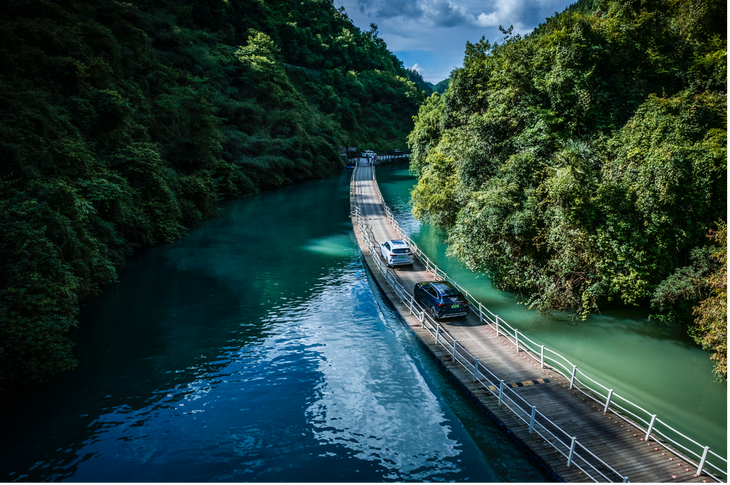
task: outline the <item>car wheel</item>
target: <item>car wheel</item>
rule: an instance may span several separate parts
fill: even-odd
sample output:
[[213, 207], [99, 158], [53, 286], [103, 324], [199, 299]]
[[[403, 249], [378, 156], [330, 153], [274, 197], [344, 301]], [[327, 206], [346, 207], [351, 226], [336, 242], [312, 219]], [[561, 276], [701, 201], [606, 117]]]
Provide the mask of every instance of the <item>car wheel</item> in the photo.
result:
[[439, 317], [438, 318], [438, 313], [433, 305], [430, 308], [430, 313], [434, 320], [438, 321]]

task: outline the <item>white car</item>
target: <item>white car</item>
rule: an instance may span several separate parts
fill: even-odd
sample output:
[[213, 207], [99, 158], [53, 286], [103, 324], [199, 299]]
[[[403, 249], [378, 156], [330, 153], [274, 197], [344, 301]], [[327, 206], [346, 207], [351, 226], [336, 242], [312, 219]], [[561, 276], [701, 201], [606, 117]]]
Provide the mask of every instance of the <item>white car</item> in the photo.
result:
[[366, 158], [368, 155], [371, 160], [377, 155], [374, 151], [370, 150], [366, 150], [362, 152], [362, 158]]
[[388, 240], [380, 244], [381, 253], [388, 266], [413, 265], [414, 261], [414, 256], [407, 244], [405, 242], [398, 240]]

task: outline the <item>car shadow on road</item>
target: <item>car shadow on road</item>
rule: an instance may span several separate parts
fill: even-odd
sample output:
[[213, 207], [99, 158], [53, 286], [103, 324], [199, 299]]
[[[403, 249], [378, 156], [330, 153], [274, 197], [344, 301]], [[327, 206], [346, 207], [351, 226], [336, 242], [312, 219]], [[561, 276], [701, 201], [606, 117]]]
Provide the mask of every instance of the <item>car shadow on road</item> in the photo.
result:
[[456, 327], [477, 327], [485, 325], [477, 319], [466, 317], [456, 317], [458, 318], [446, 319], [442, 319], [438, 321], [443, 325], [446, 325]]

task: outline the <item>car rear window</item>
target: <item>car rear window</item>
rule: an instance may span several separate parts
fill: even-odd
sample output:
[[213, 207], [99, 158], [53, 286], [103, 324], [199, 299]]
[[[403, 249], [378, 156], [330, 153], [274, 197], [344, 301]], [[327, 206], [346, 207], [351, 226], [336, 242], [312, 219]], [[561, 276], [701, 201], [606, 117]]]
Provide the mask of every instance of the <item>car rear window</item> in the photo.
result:
[[395, 248], [391, 251], [396, 254], [406, 254], [410, 252], [410, 250], [406, 248]]
[[449, 283], [444, 281], [435, 282], [431, 285], [436, 288], [439, 292], [445, 296], [449, 296], [460, 295], [459, 290]]

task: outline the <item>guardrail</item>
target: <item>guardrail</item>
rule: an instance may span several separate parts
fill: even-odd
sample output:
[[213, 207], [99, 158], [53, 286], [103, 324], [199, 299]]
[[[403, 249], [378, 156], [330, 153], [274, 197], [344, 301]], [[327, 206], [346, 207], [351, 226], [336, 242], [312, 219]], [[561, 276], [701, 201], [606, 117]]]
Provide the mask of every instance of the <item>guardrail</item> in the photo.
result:
[[[401, 239], [407, 243], [414, 254], [434, 277], [448, 281], [455, 285], [469, 300], [474, 310], [478, 309], [479, 320], [494, 329], [498, 336], [503, 336], [513, 343], [517, 352], [523, 351], [543, 368], [549, 368], [570, 380], [570, 389], [575, 389], [604, 408], [603, 413], [611, 412], [631, 425], [640, 429], [645, 433], [643, 440], [648, 442], [653, 436], [654, 442], [676, 456], [697, 466], [696, 475], [705, 474], [720, 483], [727, 481], [727, 459], [673, 428], [640, 406], [624, 398], [584, 373], [567, 358], [541, 344], [536, 343], [517, 329], [511, 326], [487, 308], [431, 261], [407, 234], [401, 229], [381, 193], [373, 171], [373, 181], [376, 194], [389, 221]], [[374, 259], [383, 264], [378, 256], [379, 252], [371, 249]], [[351, 198], [354, 194], [354, 173], [351, 186]], [[359, 218], [359, 208], [355, 208], [357, 212]], [[593, 386], [587, 384], [588, 380]], [[672, 448], [668, 443], [677, 448]]]
[[390, 154], [392, 153], [381, 154], [377, 154], [377, 159], [376, 164], [386, 161], [405, 159], [407, 160], [410, 156], [410, 152], [399, 152], [401, 153]]
[[[481, 385], [498, 400], [498, 405], [506, 407], [528, 426], [529, 433], [536, 433], [565, 457], [569, 467], [574, 465], [587, 476], [597, 482], [610, 482], [617, 481], [628, 482], [628, 478], [622, 475], [591, 452], [570, 435], [555, 424], [537, 409], [509, 387], [504, 387], [504, 382], [483, 365], [470, 353], [439, 323], [433, 319], [413, 296], [404, 288], [379, 255], [378, 246], [372, 235], [368, 224], [360, 216], [360, 209], [355, 202], [351, 215], [356, 221], [359, 230], [380, 272], [402, 302], [421, 323], [422, 327], [434, 337], [435, 343], [445, 349], [451, 356], [453, 362], [458, 364], [471, 374], [473, 380]], [[356, 201], [354, 183], [351, 183], [351, 194]]]

